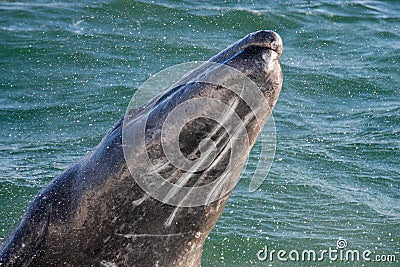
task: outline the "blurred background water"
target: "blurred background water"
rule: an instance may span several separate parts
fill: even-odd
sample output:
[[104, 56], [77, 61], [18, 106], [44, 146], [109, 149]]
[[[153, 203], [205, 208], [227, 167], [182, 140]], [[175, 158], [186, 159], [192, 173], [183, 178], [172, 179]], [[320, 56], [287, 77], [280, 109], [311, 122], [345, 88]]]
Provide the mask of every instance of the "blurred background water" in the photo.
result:
[[[277, 152], [272, 168], [260, 189], [253, 193], [247, 192], [252, 169], [245, 173], [232, 195], [221, 218], [205, 244], [202, 266], [294, 266], [295, 262], [259, 261], [256, 253], [266, 245], [271, 249], [295, 250], [336, 248], [338, 238], [346, 239], [349, 249], [370, 250], [376, 255], [392, 254], [400, 260], [400, 92], [399, 88], [400, 44], [400, 4], [396, 1], [267, 1], [215, 1], [211, 3], [204, 1], [80, 1], [0, 1], [0, 240], [15, 227], [27, 206], [39, 189], [96, 145], [105, 133], [124, 112], [134, 91], [152, 75], [169, 66], [194, 60], [205, 60], [250, 32], [265, 29], [277, 31], [284, 41], [284, 52], [281, 59], [284, 75], [284, 84], [274, 115], [277, 132]], [[298, 262], [299, 266], [360, 265], [359, 262]], [[249, 160], [256, 162], [258, 153], [252, 153]], [[389, 267], [389, 263], [367, 263]]]

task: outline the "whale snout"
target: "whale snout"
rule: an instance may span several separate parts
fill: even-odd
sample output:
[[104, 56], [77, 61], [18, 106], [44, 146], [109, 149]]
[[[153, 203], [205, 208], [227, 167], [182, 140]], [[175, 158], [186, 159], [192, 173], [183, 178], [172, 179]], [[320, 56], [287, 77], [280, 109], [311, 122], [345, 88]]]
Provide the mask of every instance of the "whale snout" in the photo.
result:
[[265, 48], [271, 51], [276, 52], [278, 57], [282, 54], [283, 50], [283, 43], [281, 37], [276, 32], [268, 30], [262, 30], [250, 34], [228, 47], [224, 50], [210, 59], [209, 61], [214, 62], [223, 63], [223, 61], [229, 60], [229, 58], [233, 57], [242, 51], [248, 48], [252, 47]]
[[265, 47], [270, 49], [281, 55], [283, 51], [283, 44], [280, 35], [273, 31], [266, 30], [262, 30], [257, 32], [253, 33], [248, 36], [249, 41], [249, 45]]

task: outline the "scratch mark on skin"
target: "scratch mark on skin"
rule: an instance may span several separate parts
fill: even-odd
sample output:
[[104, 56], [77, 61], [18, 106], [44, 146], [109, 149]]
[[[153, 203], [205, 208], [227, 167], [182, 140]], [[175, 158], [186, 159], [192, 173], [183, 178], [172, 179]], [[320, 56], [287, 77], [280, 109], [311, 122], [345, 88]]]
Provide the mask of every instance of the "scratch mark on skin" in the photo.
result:
[[182, 236], [186, 234], [184, 233], [173, 233], [171, 234], [116, 234], [117, 236], [121, 236], [127, 238], [145, 237], [163, 237], [178, 236]]
[[173, 220], [176, 214], [179, 207], [179, 206], [175, 208], [168, 218], [164, 224], [166, 228], [167, 227], [171, 226]]
[[101, 262], [100, 260], [100, 265], [106, 267], [116, 267], [118, 266], [114, 263], [103, 260]]
[[[188, 171], [189, 175], [185, 175], [179, 179], [178, 180], [175, 184], [180, 187], [184, 187], [187, 183], [190, 178], [192, 178], [192, 174], [198, 170], [199, 166], [203, 165], [206, 158], [202, 158], [204, 159], [198, 162]], [[223, 126], [225, 122], [225, 121], [229, 119], [231, 115], [237, 107], [239, 103], [238, 99], [236, 99], [229, 104], [230, 109], [226, 111], [226, 114], [221, 123]], [[220, 126], [219, 127], [215, 127], [212, 132], [210, 132], [206, 138], [211, 139], [219, 131], [224, 127]], [[163, 198], [167, 201], [171, 199], [176, 194], [177, 190], [172, 190]], [[217, 144], [220, 144], [221, 140], [226, 136], [220, 136], [216, 141]], [[191, 155], [195, 154], [196, 152], [197, 151], [191, 153]]]
[[133, 206], [135, 207], [141, 205], [144, 201], [148, 199], [149, 196], [148, 195], [144, 195], [143, 197], [132, 202]]

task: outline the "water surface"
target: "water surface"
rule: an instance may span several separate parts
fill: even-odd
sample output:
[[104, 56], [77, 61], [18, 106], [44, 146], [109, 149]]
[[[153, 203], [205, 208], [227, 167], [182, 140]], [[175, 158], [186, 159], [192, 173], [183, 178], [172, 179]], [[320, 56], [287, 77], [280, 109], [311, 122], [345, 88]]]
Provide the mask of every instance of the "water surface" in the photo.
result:
[[[277, 152], [272, 168], [260, 189], [253, 193], [247, 191], [251, 169], [245, 174], [233, 193], [220, 220], [205, 244], [202, 266], [293, 266], [295, 262], [259, 261], [256, 253], [266, 245], [271, 249], [295, 250], [336, 248], [337, 239], [346, 239], [349, 249], [371, 250], [374, 255], [393, 254], [400, 260], [400, 243], [400, 101], [399, 80], [400, 46], [400, 5], [395, 1], [292, 1], [288, 3], [256, 1], [225, 2], [157, 1], [82, 1], [13, 1], [0, 3], [0, 238], [4, 237], [15, 227], [27, 206], [39, 189], [96, 145], [105, 133], [124, 112], [133, 93], [147, 78], [168, 66], [194, 60], [205, 60], [248, 33], [263, 29], [274, 30], [280, 34], [284, 42], [282, 61], [284, 84], [274, 115], [277, 132]], [[390, 266], [386, 263], [325, 262], [298, 262], [299, 266], [362, 265]], [[257, 153], [251, 153], [250, 161], [256, 161]]]

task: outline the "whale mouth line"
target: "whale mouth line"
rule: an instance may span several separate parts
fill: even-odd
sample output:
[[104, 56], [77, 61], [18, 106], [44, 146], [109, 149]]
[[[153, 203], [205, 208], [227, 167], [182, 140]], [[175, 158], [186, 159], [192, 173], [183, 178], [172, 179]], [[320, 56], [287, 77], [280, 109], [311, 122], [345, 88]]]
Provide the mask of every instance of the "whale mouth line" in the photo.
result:
[[249, 39], [249, 46], [254, 46], [267, 48], [276, 52], [279, 56], [282, 54], [283, 50], [283, 45], [281, 37], [277, 33], [272, 31], [262, 30], [249, 35], [246, 39]]
[[249, 40], [251, 41], [247, 44], [242, 45], [244, 46], [238, 47], [239, 49], [234, 53], [242, 51], [247, 48], [252, 47], [257, 47], [266, 48], [275, 52], [280, 56], [282, 53], [283, 49], [282, 45], [282, 41], [279, 35], [275, 33], [275, 36], [273, 36], [277, 39], [270, 41], [272, 40]]
[[257, 47], [266, 48], [275, 52], [279, 55], [283, 54], [282, 53], [282, 49], [281, 46], [277, 45], [275, 41], [271, 43], [259, 43], [249, 44], [246, 48], [245, 46], [242, 50], [247, 48], [250, 47]]

